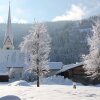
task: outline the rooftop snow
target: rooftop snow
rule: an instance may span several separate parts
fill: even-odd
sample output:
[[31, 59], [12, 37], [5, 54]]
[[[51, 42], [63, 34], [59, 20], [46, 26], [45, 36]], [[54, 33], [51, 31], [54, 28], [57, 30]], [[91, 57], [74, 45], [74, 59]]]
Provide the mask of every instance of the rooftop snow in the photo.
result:
[[78, 63], [74, 64], [64, 65], [62, 69], [55, 74], [57, 74], [68, 70], [74, 68], [83, 64], [83, 62]]

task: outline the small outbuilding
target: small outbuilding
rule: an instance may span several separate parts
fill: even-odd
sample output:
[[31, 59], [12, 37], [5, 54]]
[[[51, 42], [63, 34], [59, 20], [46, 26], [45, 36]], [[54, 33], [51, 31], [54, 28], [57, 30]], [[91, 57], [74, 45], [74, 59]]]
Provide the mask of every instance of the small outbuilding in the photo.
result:
[[[100, 80], [98, 80], [98, 78], [93, 80], [92, 81], [90, 77], [88, 77], [88, 76], [85, 72], [84, 67], [83, 69], [84, 63], [82, 62], [79, 63], [66, 65], [64, 66], [63, 67], [61, 70], [56, 73], [56, 75], [60, 75], [65, 77], [63, 78], [68, 78], [76, 82], [77, 82], [81, 83], [85, 85], [92, 84], [100, 84]], [[100, 69], [98, 69], [99, 70], [100, 72]]]
[[86, 76], [84, 68], [83, 69], [84, 64], [82, 63], [83, 62], [74, 64], [64, 65], [62, 69], [55, 74], [58, 75], [64, 76], [64, 78], [68, 78], [74, 81], [79, 82], [85, 84], [87, 80], [86, 81]]

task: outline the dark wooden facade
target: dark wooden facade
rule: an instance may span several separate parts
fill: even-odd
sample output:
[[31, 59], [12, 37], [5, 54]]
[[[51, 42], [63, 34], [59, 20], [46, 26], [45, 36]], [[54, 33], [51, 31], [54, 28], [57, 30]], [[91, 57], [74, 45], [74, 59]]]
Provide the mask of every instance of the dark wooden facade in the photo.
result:
[[80, 65], [75, 67], [68, 70], [66, 70], [57, 74], [58, 75], [64, 76], [64, 78], [68, 78], [76, 82], [77, 82], [81, 83], [85, 85], [92, 84], [96, 84], [100, 83], [100, 80], [96, 79], [91, 81], [91, 79], [87, 76], [83, 67], [85, 65], [82, 64]]
[[9, 76], [7, 75], [0, 75], [0, 82], [8, 82], [9, 80]]

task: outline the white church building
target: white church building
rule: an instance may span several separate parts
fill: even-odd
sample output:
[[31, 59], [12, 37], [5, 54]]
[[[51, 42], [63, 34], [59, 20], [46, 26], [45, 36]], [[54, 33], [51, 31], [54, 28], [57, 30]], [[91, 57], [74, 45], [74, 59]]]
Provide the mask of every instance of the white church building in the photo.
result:
[[17, 77], [20, 78], [22, 71], [23, 67], [24, 67], [26, 66], [24, 62], [24, 52], [23, 54], [20, 50], [16, 50], [14, 49], [13, 38], [13, 34], [12, 30], [11, 17], [10, 6], [10, 2], [9, 4], [9, 8], [8, 17], [7, 26], [4, 39], [3, 43], [3, 47], [4, 48], [0, 49], [0, 81], [8, 81], [11, 76], [11, 78], [15, 77], [10, 75], [11, 71], [13, 74], [13, 71], [16, 70], [14, 73], [15, 74], [17, 74]]

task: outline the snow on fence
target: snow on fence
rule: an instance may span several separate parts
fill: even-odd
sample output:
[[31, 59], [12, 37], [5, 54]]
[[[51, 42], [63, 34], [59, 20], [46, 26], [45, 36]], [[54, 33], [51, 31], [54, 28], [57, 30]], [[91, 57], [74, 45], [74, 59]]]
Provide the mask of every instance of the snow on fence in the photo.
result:
[[[66, 85], [72, 85], [74, 83], [72, 81], [66, 78], [65, 80], [63, 76], [50, 76], [52, 77], [45, 78], [41, 78], [40, 80], [40, 84], [55, 85], [53, 84]], [[36, 84], [36, 81], [33, 83]]]

